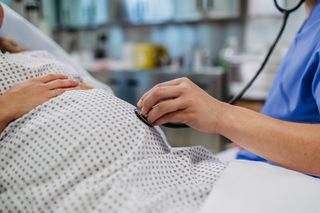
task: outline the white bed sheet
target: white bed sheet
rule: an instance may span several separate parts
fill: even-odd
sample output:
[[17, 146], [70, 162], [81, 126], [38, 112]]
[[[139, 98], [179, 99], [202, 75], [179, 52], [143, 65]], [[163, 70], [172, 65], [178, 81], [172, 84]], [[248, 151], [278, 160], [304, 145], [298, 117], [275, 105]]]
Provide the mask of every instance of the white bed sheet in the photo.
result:
[[229, 165], [213, 189], [202, 208], [201, 213], [211, 213], [215, 212], [222, 213], [271, 213], [283, 212], [298, 213], [306, 212], [311, 213], [320, 213], [320, 180], [300, 173], [263, 163], [250, 161], [234, 160]]

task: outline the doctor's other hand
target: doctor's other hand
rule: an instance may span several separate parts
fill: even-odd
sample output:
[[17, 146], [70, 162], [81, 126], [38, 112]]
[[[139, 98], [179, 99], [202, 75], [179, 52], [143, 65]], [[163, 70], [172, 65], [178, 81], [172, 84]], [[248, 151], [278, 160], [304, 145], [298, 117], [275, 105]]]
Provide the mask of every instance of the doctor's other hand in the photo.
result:
[[166, 123], [178, 122], [186, 124], [191, 127], [200, 131], [210, 133], [216, 133], [218, 130], [218, 125], [223, 116], [223, 109], [226, 104], [219, 101], [212, 97], [195, 84], [190, 80], [186, 78], [180, 78], [174, 80], [158, 84], [142, 96], [137, 105], [141, 108], [141, 112], [148, 117], [148, 121], [156, 125], [162, 125]]
[[64, 75], [58, 74], [50, 74], [45, 76], [26, 81], [15, 85], [0, 97], [0, 104], [1, 108], [0, 112], [1, 120], [5, 120], [9, 123], [14, 120], [18, 118], [45, 102], [64, 93], [66, 91], [76, 89], [79, 83], [76, 81], [68, 79], [68, 77]]

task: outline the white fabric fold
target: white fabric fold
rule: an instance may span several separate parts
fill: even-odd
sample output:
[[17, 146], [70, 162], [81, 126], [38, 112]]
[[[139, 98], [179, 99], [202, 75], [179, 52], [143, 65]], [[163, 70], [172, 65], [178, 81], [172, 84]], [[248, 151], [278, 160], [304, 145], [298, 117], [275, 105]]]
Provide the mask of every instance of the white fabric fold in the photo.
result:
[[201, 213], [211, 213], [215, 212], [224, 213], [273, 213], [285, 213], [283, 212], [298, 213], [304, 212], [313, 213], [320, 213], [320, 180], [300, 173], [263, 163], [258, 162], [234, 160], [229, 165], [221, 177], [215, 185], [214, 188], [203, 206]]

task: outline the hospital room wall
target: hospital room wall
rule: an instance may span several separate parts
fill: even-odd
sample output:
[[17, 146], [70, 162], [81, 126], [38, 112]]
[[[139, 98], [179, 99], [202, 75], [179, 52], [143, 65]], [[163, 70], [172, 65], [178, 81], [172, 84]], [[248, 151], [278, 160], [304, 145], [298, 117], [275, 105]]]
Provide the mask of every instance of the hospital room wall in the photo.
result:
[[168, 50], [172, 59], [177, 59], [184, 56], [186, 54], [199, 49], [208, 49], [213, 60], [217, 59], [219, 52], [223, 47], [228, 36], [233, 36], [239, 39], [239, 44], [242, 36], [242, 31], [240, 25], [236, 23], [199, 23], [197, 24], [173, 24], [157, 27], [143, 27], [135, 28], [131, 27], [123, 28], [117, 26], [109, 28], [108, 30], [110, 37], [110, 41], [109, 52], [111, 57], [116, 58], [121, 57], [121, 48], [127, 43], [135, 43], [148, 42], [160, 44]]
[[[161, 44], [169, 50], [170, 55], [173, 59], [182, 58], [187, 54], [194, 51], [205, 49], [209, 50], [212, 63], [217, 62], [219, 53], [227, 44], [230, 37], [236, 38], [240, 51], [243, 52], [263, 53], [270, 44], [281, 23], [281, 16], [274, 8], [272, 1], [258, 0], [248, 0], [248, 6], [247, 13], [244, 21], [239, 19], [231, 21], [200, 21], [196, 23], [176, 24], [167, 24], [144, 26], [117, 25], [113, 24], [96, 29], [68, 30], [55, 32], [53, 36], [62, 46], [70, 52], [77, 51], [84, 51], [93, 52], [96, 45], [98, 35], [104, 32], [109, 36], [109, 40], [106, 46], [110, 58], [120, 59], [123, 55], [123, 48], [127, 43], [146, 42], [151, 42]], [[51, 35], [51, 30], [56, 28], [56, 1], [42, 0], [44, 19], [40, 27], [48, 34]], [[285, 50], [291, 41], [297, 29], [296, 23], [300, 23], [304, 14], [302, 9], [298, 14], [293, 15], [289, 21], [289, 26], [285, 33], [285, 37], [281, 40], [280, 49]], [[272, 14], [250, 14], [251, 5], [258, 5], [258, 11], [263, 4], [263, 11], [269, 10]], [[3, 2], [11, 2], [7, 0], [0, 0]]]
[[[111, 36], [110, 39], [115, 39], [113, 43], [117, 43], [122, 46], [118, 38], [120, 34], [123, 42], [134, 42], [149, 41], [159, 43], [163, 45], [170, 50], [170, 54], [174, 58], [181, 56], [187, 51], [189, 51], [193, 48], [209, 48], [213, 58], [216, 59], [220, 51], [226, 44], [230, 37], [236, 38], [241, 51], [257, 54], [258, 53], [264, 53], [276, 35], [281, 24], [282, 20], [282, 15], [274, 8], [273, 1], [257, 0], [248, 0], [248, 8], [245, 12], [245, 21], [215, 22], [205, 22], [197, 24], [168, 25], [150, 28], [138, 28], [138, 31], [134, 28], [120, 28], [118, 27], [109, 29], [112, 35], [114, 30], [118, 36]], [[281, 40], [278, 50], [285, 51], [297, 32], [305, 17], [304, 9], [302, 8], [291, 16], [284, 36]], [[251, 15], [250, 8], [256, 9], [253, 5], [257, 5], [261, 10], [268, 11], [262, 13], [256, 12]], [[114, 48], [109, 52], [116, 57], [120, 56], [119, 48]]]
[[[219, 22], [215, 21], [205, 22], [199, 22], [196, 24], [167, 24], [158, 26], [136, 27], [121, 25], [109, 25], [97, 30], [83, 30], [62, 32], [57, 36], [53, 37], [65, 48], [70, 51], [79, 50], [87, 50], [92, 51], [96, 43], [97, 34], [105, 31], [109, 36], [109, 41], [107, 46], [110, 58], [120, 58], [122, 55], [122, 47], [129, 42], [143, 42], [147, 41], [161, 44], [167, 48], [172, 58], [178, 58], [183, 56], [186, 52], [190, 52], [199, 49], [208, 48], [214, 61], [216, 60], [220, 51], [226, 44], [228, 38], [232, 37], [237, 38], [241, 51], [254, 52], [263, 52], [271, 42], [281, 23], [281, 17], [274, 7], [272, 1], [258, 0], [248, 0], [248, 14], [244, 23], [238, 20], [226, 22]], [[42, 2], [44, 19], [40, 26], [47, 34], [51, 35], [51, 30], [56, 28], [56, 1], [52, 0], [43, 0]], [[298, 13], [291, 16], [289, 22], [289, 26], [280, 45], [284, 49], [288, 46], [295, 34], [299, 25], [295, 24], [302, 22], [304, 14], [302, 8]], [[271, 11], [271, 14], [250, 14], [250, 7], [258, 11], [260, 7], [265, 11]], [[1, 0], [1, 2], [13, 4], [15, 1], [5, 0]], [[259, 5], [255, 9], [253, 5]]]
[[[97, 40], [98, 34], [104, 31], [108, 34], [109, 40], [106, 46], [109, 57], [115, 59], [119, 59], [123, 57], [123, 49], [128, 43], [149, 42], [160, 44], [169, 50], [170, 56], [173, 59], [181, 58], [193, 51], [204, 49], [208, 49], [213, 63], [217, 62], [220, 51], [226, 46], [229, 38], [236, 38], [239, 47], [239, 51], [248, 53], [263, 54], [274, 38], [281, 24], [282, 20], [281, 16], [254, 16], [246, 18], [245, 24], [239, 21], [231, 22], [206, 22], [194, 24], [172, 24], [157, 26], [141, 26], [139, 27], [131, 26], [111, 25], [95, 31], [87, 30], [75, 32], [60, 32], [60, 36], [56, 37], [61, 45], [70, 51], [77, 50], [82, 50], [93, 51]], [[302, 9], [297, 15], [292, 16], [289, 21], [289, 25], [277, 49], [283, 55], [298, 29], [303, 20], [304, 13]]]

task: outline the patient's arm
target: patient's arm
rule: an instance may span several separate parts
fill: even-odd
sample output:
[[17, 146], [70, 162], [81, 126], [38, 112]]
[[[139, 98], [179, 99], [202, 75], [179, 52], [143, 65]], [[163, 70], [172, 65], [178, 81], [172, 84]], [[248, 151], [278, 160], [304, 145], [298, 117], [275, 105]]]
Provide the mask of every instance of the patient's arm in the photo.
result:
[[0, 132], [2, 132], [7, 125], [12, 121], [18, 118], [45, 102], [69, 90], [78, 89], [78, 82], [68, 79], [68, 77], [64, 75], [58, 74], [51, 74], [46, 76], [40, 77], [18, 84], [14, 86], [4, 94], [5, 95], [0, 96]]

